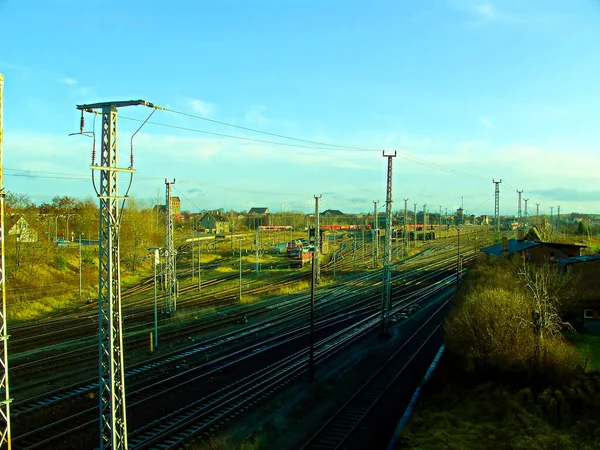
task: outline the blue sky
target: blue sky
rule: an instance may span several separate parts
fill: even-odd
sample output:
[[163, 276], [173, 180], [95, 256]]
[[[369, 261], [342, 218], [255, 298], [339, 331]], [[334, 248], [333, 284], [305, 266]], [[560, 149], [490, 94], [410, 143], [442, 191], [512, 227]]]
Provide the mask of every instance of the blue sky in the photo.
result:
[[[529, 214], [539, 202], [541, 212], [549, 213], [550, 206], [561, 205], [561, 212], [600, 212], [600, 136], [599, 93], [600, 3], [595, 0], [436, 0], [408, 1], [308, 0], [182, 1], [170, 3], [150, 1], [0, 0], [0, 72], [5, 74], [4, 134], [5, 188], [27, 194], [36, 202], [49, 201], [54, 195], [93, 196], [89, 170], [92, 139], [66, 136], [80, 126], [75, 104], [142, 98], [173, 110], [259, 130], [342, 146], [330, 149], [281, 146], [205, 134], [200, 131], [289, 143], [294, 142], [157, 110], [152, 122], [197, 130], [189, 131], [148, 123], [134, 139], [136, 173], [131, 195], [149, 202], [164, 201], [164, 178], [175, 179], [174, 192], [188, 211], [218, 208], [245, 210], [253, 206], [268, 206], [272, 211], [312, 209], [313, 194], [323, 194], [322, 206], [348, 212], [371, 211], [373, 200], [385, 201], [386, 162], [380, 151], [399, 151], [394, 161], [394, 209], [403, 209], [405, 198], [438, 212], [439, 205], [451, 211], [463, 203], [468, 213], [490, 214], [494, 207], [492, 178], [501, 179], [501, 214], [517, 214], [517, 188], [529, 199]], [[141, 106], [119, 109], [119, 153], [122, 167], [128, 166], [130, 136], [151, 111]], [[91, 131], [92, 117], [87, 117], [85, 127]]]

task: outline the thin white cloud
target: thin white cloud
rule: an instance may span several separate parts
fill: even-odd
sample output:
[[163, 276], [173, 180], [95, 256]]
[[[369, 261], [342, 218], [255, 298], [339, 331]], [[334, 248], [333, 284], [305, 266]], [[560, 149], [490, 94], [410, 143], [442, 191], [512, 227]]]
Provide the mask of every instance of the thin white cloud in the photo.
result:
[[522, 21], [515, 15], [498, 9], [494, 3], [490, 1], [475, 1], [467, 0], [460, 2], [457, 6], [457, 8], [466, 12], [471, 16], [471, 20], [466, 25], [470, 27], [477, 27], [494, 23], [516, 24]]
[[78, 83], [76, 79], [69, 77], [64, 77], [60, 79], [61, 84], [62, 83], [71, 86], [76, 86]]
[[486, 2], [487, 3], [482, 3], [474, 5], [473, 12], [477, 15], [479, 19], [490, 22], [499, 20], [502, 17], [495, 7], [492, 3]]
[[210, 116], [215, 112], [215, 108], [213, 104], [206, 102], [202, 100], [198, 99], [189, 98], [187, 101], [193, 111], [203, 116]]
[[256, 105], [250, 107], [245, 116], [245, 121], [251, 124], [255, 124], [264, 125], [269, 123], [269, 121], [262, 112], [265, 110], [265, 106], [260, 105]]
[[32, 74], [31, 68], [17, 64], [10, 63], [5, 61], [0, 61], [0, 69], [12, 71], [20, 73], [23, 78], [27, 79], [31, 78]]
[[479, 122], [484, 126], [491, 129], [500, 130], [500, 129], [492, 120], [485, 116], [480, 116], [479, 118]]

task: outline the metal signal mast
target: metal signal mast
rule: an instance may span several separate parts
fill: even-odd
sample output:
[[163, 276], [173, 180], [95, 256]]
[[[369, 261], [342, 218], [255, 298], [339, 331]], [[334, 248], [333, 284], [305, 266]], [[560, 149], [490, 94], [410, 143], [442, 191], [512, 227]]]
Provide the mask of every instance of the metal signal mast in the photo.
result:
[[409, 244], [408, 237], [407, 218], [408, 220], [407, 209], [408, 199], [404, 199], [404, 235], [405, 245], [408, 250]]
[[8, 363], [8, 339], [6, 315], [5, 262], [5, 234], [4, 219], [5, 197], [3, 155], [3, 131], [4, 75], [0, 73], [0, 288], [2, 300], [0, 315], [0, 361], [0, 448], [11, 448], [10, 405]]
[[315, 279], [315, 284], [320, 284], [321, 277], [320, 276], [320, 255], [321, 251], [320, 232], [320, 220], [319, 205], [319, 201], [322, 195], [314, 195], [315, 203], [315, 250], [313, 254], [314, 261]]
[[176, 309], [177, 286], [176, 275], [176, 268], [175, 263], [176, 253], [174, 245], [173, 224], [172, 197], [172, 186], [175, 182], [175, 178], [172, 182], [168, 182], [165, 178], [166, 192], [165, 221], [165, 289], [166, 293], [163, 308], [163, 312], [168, 316], [172, 314]]
[[500, 227], [499, 218], [499, 185], [502, 181], [501, 179], [498, 181], [492, 180], [495, 185], [495, 220], [495, 224], [496, 232], [499, 232]]
[[386, 155], [385, 151], [381, 154], [388, 159], [387, 174], [386, 210], [386, 229], [385, 236], [384, 261], [382, 307], [382, 333], [388, 333], [388, 325], [391, 308], [391, 271], [392, 249], [392, 184], [393, 162], [393, 158], [396, 157], [397, 153]]
[[373, 268], [376, 268], [378, 266], [379, 250], [379, 237], [378, 214], [378, 205], [379, 201], [373, 200], [374, 208], [374, 212], [373, 241]]
[[99, 223], [99, 278], [98, 295], [99, 357], [100, 449], [123, 450], [128, 448], [125, 394], [125, 377], [123, 357], [123, 342], [121, 300], [119, 241], [122, 208], [118, 201], [127, 199], [127, 192], [123, 197], [118, 194], [118, 173], [127, 173], [133, 176], [133, 148], [131, 151], [130, 166], [126, 168], [118, 168], [117, 125], [117, 108], [121, 107], [141, 105], [156, 109], [161, 108], [143, 100], [131, 100], [78, 105], [75, 107], [81, 111], [80, 134], [91, 134], [84, 132], [84, 112], [92, 112], [97, 109], [101, 109], [102, 123], [100, 165], [96, 165], [94, 146], [91, 169], [100, 172], [100, 182], [98, 187], [94, 178], [94, 187], [100, 202]]

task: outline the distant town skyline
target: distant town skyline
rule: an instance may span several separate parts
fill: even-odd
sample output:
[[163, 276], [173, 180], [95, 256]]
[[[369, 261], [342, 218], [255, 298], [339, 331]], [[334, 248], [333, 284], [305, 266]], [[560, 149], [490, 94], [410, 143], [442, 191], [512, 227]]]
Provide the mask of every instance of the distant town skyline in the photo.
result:
[[[307, 212], [314, 208], [313, 194], [323, 194], [321, 208], [353, 213], [372, 211], [372, 200], [385, 201], [386, 162], [381, 151], [399, 151], [394, 161], [394, 210], [404, 210], [403, 198], [437, 213], [440, 206], [454, 212], [463, 202], [466, 213], [494, 215], [494, 179], [500, 179], [500, 213], [517, 214], [517, 188], [542, 215], [561, 204], [561, 213], [600, 213], [600, 119], [595, 100], [600, 97], [600, 62], [594, 56], [600, 42], [600, 3], [583, 0], [516, 1], [456, 0], [412, 2], [306, 1], [301, 4], [258, 1], [224, 3], [183, 1], [171, 9], [156, 1], [139, 5], [110, 2], [110, 15], [97, 5], [68, 0], [41, 2], [0, 1], [4, 36], [11, 36], [0, 57], [0, 73], [5, 74], [4, 137], [5, 187], [10, 191], [28, 194], [32, 202], [48, 202], [54, 196], [94, 197], [89, 171], [93, 139], [67, 135], [78, 131], [80, 116], [74, 105], [109, 100], [144, 99], [170, 109], [156, 112], [133, 140], [135, 174], [130, 195], [151, 204], [164, 203], [164, 178], [176, 179], [173, 194], [181, 198], [182, 210], [223, 209], [241, 211], [256, 206]], [[130, 139], [151, 111], [143, 106], [119, 109], [119, 150], [121, 166], [129, 167]], [[100, 133], [99, 120], [86, 113], [85, 130]], [[129, 180], [121, 178], [121, 191]]]

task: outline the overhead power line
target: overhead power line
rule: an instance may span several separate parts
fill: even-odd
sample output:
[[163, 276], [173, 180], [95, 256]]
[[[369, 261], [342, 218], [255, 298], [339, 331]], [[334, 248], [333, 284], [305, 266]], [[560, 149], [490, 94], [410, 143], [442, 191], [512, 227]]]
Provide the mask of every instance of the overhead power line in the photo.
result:
[[[318, 150], [333, 151], [372, 152], [381, 152], [381, 148], [373, 148], [335, 144], [298, 138], [281, 134], [268, 132], [248, 127], [245, 127], [192, 114], [168, 109], [164, 108], [165, 111], [201, 120], [248, 131], [314, 145], [295, 144], [291, 143], [273, 141], [248, 137], [207, 131], [195, 128], [180, 126], [153, 121], [147, 121], [148, 124], [169, 128], [221, 137], [271, 145]], [[412, 155], [402, 150], [397, 150], [398, 156], [406, 160], [437, 170], [460, 176], [482, 179], [488, 179], [489, 177], [457, 170], [446, 167]], [[144, 120], [123, 116], [119, 118], [133, 121], [142, 122]]]

